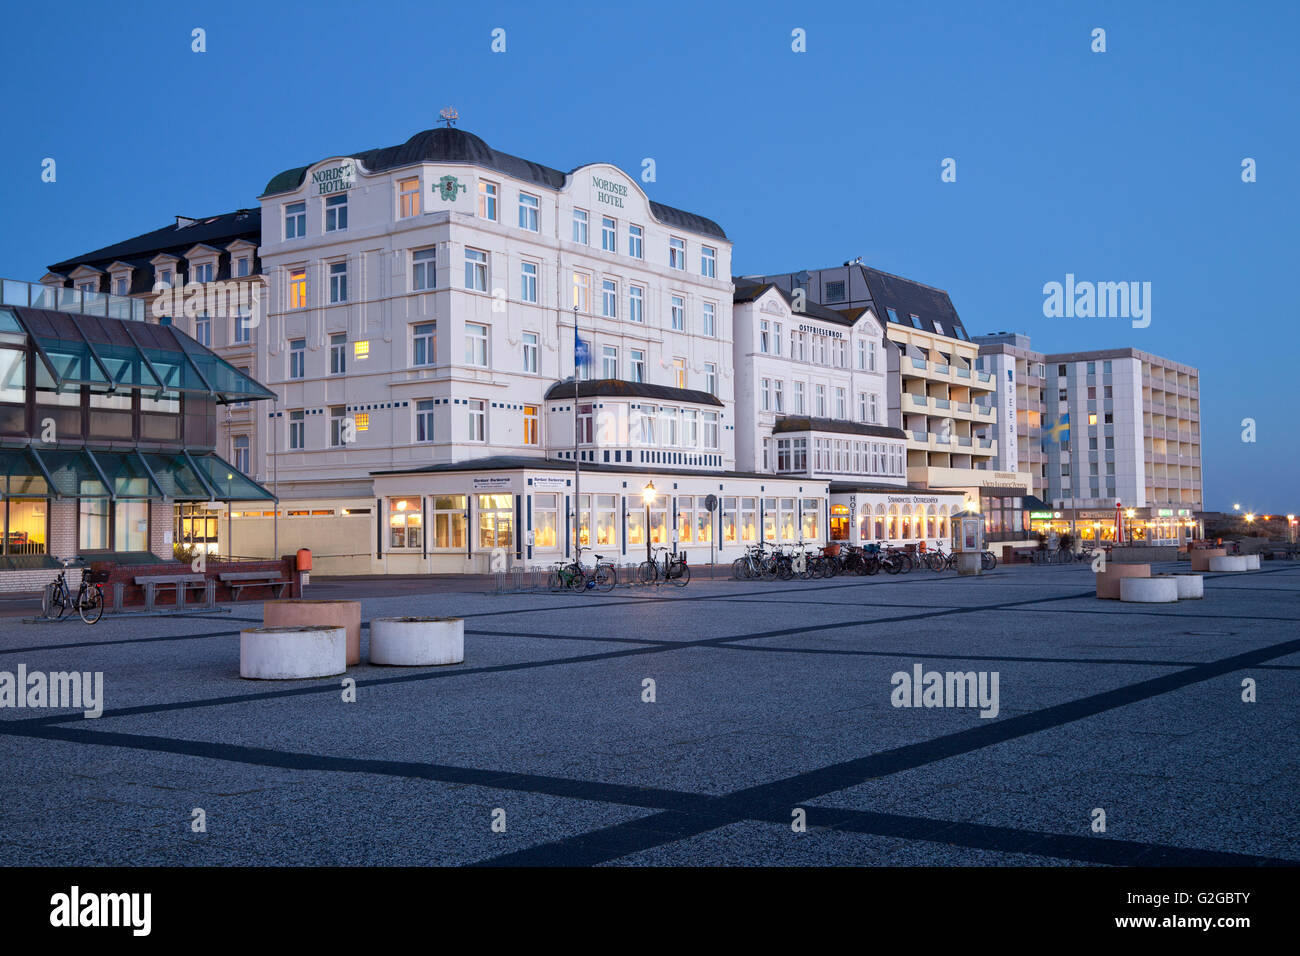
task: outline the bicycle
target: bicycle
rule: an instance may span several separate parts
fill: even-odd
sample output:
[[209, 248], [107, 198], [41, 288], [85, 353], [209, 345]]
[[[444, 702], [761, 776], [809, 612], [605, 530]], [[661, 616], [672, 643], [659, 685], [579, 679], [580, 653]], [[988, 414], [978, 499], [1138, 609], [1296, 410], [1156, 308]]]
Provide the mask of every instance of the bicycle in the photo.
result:
[[930, 570], [936, 572], [940, 572], [953, 569], [955, 566], [955, 555], [943, 552], [942, 547], [939, 546], [932, 550], [927, 550], [925, 557], [926, 563]]
[[581, 545], [578, 549], [577, 559], [570, 563], [558, 562], [552, 566], [548, 582], [549, 590], [554, 591], [574, 590], [572, 591], [597, 590], [607, 593], [613, 590], [617, 584], [617, 573], [613, 564], [604, 560], [602, 555], [594, 555], [596, 565], [589, 571], [581, 563], [581, 553], [592, 549]]
[[42, 615], [49, 620], [60, 620], [69, 609], [75, 608], [85, 624], [93, 625], [102, 617], [104, 602], [101, 578], [106, 577], [86, 567], [82, 567], [82, 578], [75, 600], [71, 595], [66, 579], [67, 569], [73, 564], [82, 561], [81, 557], [60, 559], [63, 566], [50, 589], [43, 597]]
[[653, 549], [664, 554], [662, 567], [653, 558], [642, 562], [638, 569], [638, 576], [641, 583], [647, 585], [656, 583], [661, 579], [682, 588], [689, 582], [690, 572], [684, 552], [671, 551], [671, 558], [668, 547], [660, 546]]

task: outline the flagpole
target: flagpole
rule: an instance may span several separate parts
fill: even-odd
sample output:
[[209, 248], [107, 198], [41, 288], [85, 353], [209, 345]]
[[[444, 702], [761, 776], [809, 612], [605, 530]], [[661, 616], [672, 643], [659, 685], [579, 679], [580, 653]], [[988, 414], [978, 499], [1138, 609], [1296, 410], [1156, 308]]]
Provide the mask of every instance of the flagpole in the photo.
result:
[[576, 303], [573, 308], [574, 316], [574, 372], [575, 386], [573, 416], [574, 454], [575, 473], [574, 480], [574, 561], [580, 564], [581, 558], [580, 542], [581, 520], [580, 473], [579, 442], [579, 417], [578, 413], [579, 393], [579, 346], [578, 323], [578, 307]]

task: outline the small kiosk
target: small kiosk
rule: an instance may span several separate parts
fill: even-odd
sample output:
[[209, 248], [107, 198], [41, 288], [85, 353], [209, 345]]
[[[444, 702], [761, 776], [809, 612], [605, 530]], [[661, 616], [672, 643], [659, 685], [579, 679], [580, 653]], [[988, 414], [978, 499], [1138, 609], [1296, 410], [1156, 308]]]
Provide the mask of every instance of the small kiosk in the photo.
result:
[[960, 575], [977, 575], [982, 573], [982, 564], [984, 549], [984, 518], [981, 513], [969, 511], [961, 511], [951, 516], [952, 551], [956, 557], [956, 567]]

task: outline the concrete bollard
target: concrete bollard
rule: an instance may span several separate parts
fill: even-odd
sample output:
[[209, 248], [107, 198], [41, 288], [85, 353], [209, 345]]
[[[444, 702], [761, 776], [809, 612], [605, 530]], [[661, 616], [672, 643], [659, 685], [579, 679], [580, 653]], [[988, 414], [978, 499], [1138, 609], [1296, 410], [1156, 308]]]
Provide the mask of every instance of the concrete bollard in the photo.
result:
[[370, 626], [369, 660], [371, 664], [394, 666], [423, 666], [456, 664], [464, 661], [464, 621], [458, 618], [433, 618], [401, 617], [374, 619]]
[[1178, 600], [1177, 584], [1172, 575], [1160, 575], [1151, 577], [1128, 577], [1120, 580], [1120, 600], [1129, 603], [1172, 603]]
[[1209, 570], [1213, 572], [1243, 572], [1249, 570], [1245, 556], [1237, 555], [1211, 557]]
[[343, 674], [346, 670], [346, 633], [343, 627], [296, 626], [254, 627], [240, 632], [240, 676], [249, 679], [279, 680], [319, 678]]
[[1174, 578], [1177, 586], [1178, 600], [1191, 599], [1201, 599], [1204, 595], [1203, 575], [1198, 574], [1174, 574]]
[[346, 663], [350, 666], [360, 664], [361, 606], [359, 601], [344, 601], [297, 599], [264, 601], [264, 626], [336, 626], [345, 628], [347, 641]]

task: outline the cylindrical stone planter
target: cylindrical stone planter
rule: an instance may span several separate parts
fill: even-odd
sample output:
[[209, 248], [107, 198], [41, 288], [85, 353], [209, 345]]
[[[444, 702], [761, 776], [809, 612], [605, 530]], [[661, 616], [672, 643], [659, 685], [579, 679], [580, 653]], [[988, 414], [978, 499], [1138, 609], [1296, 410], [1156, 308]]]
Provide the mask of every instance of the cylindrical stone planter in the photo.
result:
[[400, 617], [374, 619], [370, 626], [369, 660], [372, 664], [395, 666], [422, 666], [456, 664], [464, 661], [464, 621], [458, 618], [434, 618]]
[[1199, 574], [1173, 574], [1176, 583], [1179, 600], [1203, 598], [1204, 594], [1203, 576]]
[[346, 665], [360, 664], [361, 605], [359, 601], [346, 601], [290, 599], [264, 601], [264, 626], [320, 626], [343, 627], [346, 632]]
[[1221, 557], [1226, 556], [1226, 549], [1220, 548], [1215, 549], [1194, 549], [1190, 551], [1191, 567], [1192, 572], [1202, 572], [1210, 570], [1210, 560], [1214, 557]]
[[1121, 596], [1120, 589], [1121, 581], [1130, 578], [1150, 578], [1150, 564], [1118, 564], [1108, 561], [1104, 570], [1096, 573], [1096, 596], [1100, 599], [1120, 600]]
[[1261, 570], [1261, 555], [1257, 553], [1255, 554], [1242, 555], [1246, 560], [1246, 570]]
[[275, 626], [246, 629], [240, 633], [240, 676], [247, 679], [282, 680], [320, 678], [343, 674], [346, 670], [346, 631], [341, 627], [297, 626]]
[[1246, 556], [1235, 555], [1211, 557], [1209, 570], [1213, 572], [1243, 572], [1248, 570]]
[[1160, 575], [1151, 577], [1128, 577], [1120, 580], [1120, 600], [1129, 603], [1172, 603], [1178, 601], [1178, 587], [1172, 575]]

